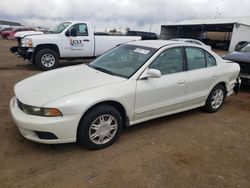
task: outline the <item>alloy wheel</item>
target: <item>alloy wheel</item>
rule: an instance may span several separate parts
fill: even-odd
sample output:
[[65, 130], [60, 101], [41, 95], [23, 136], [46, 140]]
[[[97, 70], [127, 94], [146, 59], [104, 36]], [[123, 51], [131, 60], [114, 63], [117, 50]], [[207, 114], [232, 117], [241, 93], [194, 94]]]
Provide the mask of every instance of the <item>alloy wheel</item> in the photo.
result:
[[115, 117], [111, 115], [107, 114], [106, 115], [102, 115], [96, 118], [91, 125], [89, 129], [89, 137], [92, 142], [96, 144], [104, 144], [110, 141], [115, 135], [117, 131], [118, 127], [118, 123]]

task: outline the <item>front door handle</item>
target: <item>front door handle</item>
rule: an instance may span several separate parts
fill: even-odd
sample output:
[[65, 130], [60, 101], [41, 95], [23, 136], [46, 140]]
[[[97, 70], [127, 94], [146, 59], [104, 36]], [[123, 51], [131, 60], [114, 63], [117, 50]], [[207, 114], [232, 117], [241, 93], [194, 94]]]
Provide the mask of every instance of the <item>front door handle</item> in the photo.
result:
[[179, 85], [184, 85], [185, 81], [186, 80], [180, 80], [176, 83]]
[[217, 77], [218, 79], [219, 75], [213, 75], [212, 77], [216, 79]]
[[85, 42], [89, 42], [91, 40], [87, 39], [82, 40]]

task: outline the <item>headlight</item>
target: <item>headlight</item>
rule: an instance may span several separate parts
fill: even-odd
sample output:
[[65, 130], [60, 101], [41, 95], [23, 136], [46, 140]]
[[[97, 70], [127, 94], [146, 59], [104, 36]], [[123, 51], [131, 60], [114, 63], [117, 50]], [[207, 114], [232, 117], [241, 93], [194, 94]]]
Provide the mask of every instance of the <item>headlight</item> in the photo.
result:
[[32, 39], [26, 38], [25, 38], [21, 40], [21, 46], [24, 47], [29, 47], [29, 48], [33, 47]]
[[18, 107], [26, 113], [32, 115], [42, 116], [51, 117], [62, 116], [62, 114], [58, 109], [54, 108], [44, 108], [31, 106], [21, 103], [17, 98], [17, 103]]

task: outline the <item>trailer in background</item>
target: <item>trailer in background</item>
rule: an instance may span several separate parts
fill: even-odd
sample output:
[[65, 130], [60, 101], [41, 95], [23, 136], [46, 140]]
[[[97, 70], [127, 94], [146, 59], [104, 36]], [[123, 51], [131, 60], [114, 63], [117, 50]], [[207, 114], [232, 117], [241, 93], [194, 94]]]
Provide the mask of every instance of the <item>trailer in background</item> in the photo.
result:
[[250, 41], [250, 17], [243, 17], [241, 18], [226, 18], [214, 19], [194, 20], [190, 20], [181, 22], [174, 24], [162, 25], [161, 30], [160, 39], [182, 38], [190, 38], [197, 39], [201, 41], [215, 49], [219, 49], [223, 50], [234, 51], [236, 44], [241, 41]]

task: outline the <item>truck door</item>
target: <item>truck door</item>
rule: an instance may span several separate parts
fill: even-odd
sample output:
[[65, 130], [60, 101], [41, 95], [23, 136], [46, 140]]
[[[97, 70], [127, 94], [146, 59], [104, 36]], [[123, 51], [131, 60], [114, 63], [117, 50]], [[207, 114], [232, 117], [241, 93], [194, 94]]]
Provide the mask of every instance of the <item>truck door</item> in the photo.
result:
[[62, 38], [64, 38], [62, 41], [64, 48], [62, 56], [65, 57], [89, 57], [93, 56], [94, 52], [94, 37], [88, 32], [88, 28], [86, 24], [84, 23], [79, 23], [72, 25], [65, 33], [65, 37]]

